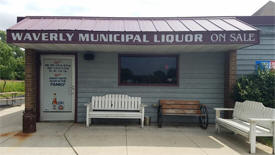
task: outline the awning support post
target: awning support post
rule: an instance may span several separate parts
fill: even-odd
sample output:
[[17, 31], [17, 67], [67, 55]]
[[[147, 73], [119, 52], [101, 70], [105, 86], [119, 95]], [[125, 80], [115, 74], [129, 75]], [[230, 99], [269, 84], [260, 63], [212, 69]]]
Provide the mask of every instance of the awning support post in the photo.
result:
[[[235, 103], [232, 97], [233, 88], [236, 82], [237, 61], [237, 50], [233, 50], [235, 51], [229, 51], [225, 53], [225, 60], [224, 77], [224, 107], [227, 108], [233, 108]], [[231, 118], [232, 116], [232, 112], [225, 112], [225, 118]]]
[[26, 49], [25, 54], [25, 110], [23, 114], [23, 133], [31, 133], [36, 131], [36, 104], [38, 96], [38, 87], [37, 83], [38, 79], [37, 68], [39, 66], [37, 62], [38, 62], [38, 58], [37, 54], [33, 51]]

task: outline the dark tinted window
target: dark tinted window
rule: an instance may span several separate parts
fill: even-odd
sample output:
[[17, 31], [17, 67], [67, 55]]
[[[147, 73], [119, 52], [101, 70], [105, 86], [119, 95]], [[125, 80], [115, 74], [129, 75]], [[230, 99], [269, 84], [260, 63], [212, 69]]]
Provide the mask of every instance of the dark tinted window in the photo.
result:
[[178, 81], [177, 76], [177, 56], [125, 56], [121, 55], [120, 58], [120, 84], [132, 84], [136, 85], [141, 84], [152, 84], [154, 85], [161, 84], [176, 85]]

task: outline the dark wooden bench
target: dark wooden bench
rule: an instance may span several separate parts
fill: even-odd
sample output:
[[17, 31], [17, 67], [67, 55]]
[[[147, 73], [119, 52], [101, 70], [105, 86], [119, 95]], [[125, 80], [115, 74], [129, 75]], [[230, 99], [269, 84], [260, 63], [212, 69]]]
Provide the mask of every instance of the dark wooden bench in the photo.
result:
[[159, 101], [158, 114], [158, 126], [161, 127], [162, 127], [163, 120], [163, 116], [165, 115], [182, 116], [192, 116], [199, 117], [199, 121], [200, 125], [201, 128], [206, 129], [208, 125], [208, 112], [206, 106], [202, 104], [201, 105], [199, 101], [177, 100], [161, 100]]

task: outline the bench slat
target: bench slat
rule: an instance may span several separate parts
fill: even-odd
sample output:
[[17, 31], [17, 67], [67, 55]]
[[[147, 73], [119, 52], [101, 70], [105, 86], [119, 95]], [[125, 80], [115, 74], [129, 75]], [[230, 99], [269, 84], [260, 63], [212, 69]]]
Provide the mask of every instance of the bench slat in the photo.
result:
[[134, 109], [135, 105], [137, 102], [137, 98], [134, 97], [133, 102], [135, 104], [131, 104], [131, 109]]
[[131, 97], [129, 97], [129, 100], [127, 101], [129, 101], [127, 105], [126, 103], [126, 108], [124, 109], [129, 109], [130, 107], [134, 102], [133, 103], [133, 98]]
[[96, 108], [100, 108], [98, 106], [98, 97], [94, 97], [92, 100], [93, 104], [92, 107], [96, 109]]
[[198, 104], [193, 105], [191, 104], [167, 104], [169, 105], [163, 104], [162, 107], [162, 109], [190, 109], [199, 110], [200, 109], [200, 105]]
[[190, 101], [192, 100], [160, 100], [160, 105], [169, 104], [198, 104], [201, 102], [194, 100]]
[[123, 98], [122, 97], [124, 96], [120, 95], [119, 94], [118, 101], [118, 109], [121, 109], [122, 108], [122, 104]]
[[108, 106], [112, 104], [111, 101], [110, 99], [109, 101], [109, 96], [108, 95], [105, 97], [99, 97], [103, 99], [101, 100], [104, 100], [104, 102], [98, 104], [102, 104], [101, 105], [103, 109], [110, 109], [110, 106]]
[[109, 95], [101, 96], [93, 96], [91, 102], [91, 106], [93, 110], [140, 110], [141, 104], [141, 98], [139, 97], [129, 97], [128, 95], [114, 94], [107, 94]]
[[99, 97], [99, 105], [102, 105], [103, 108], [106, 108], [105, 102], [103, 102], [103, 98], [101, 97]]
[[[236, 120], [232, 119], [229, 119], [217, 118], [217, 122], [219, 122], [221, 124], [225, 124], [233, 127], [246, 133], [247, 133], [247, 137], [248, 136], [250, 129], [250, 124], [244, 121], [239, 120], [235, 119]], [[256, 135], [258, 136], [262, 135], [263, 136], [272, 136], [272, 134], [269, 129], [264, 128], [259, 126], [256, 126]]]
[[138, 99], [136, 96], [134, 102], [135, 102], [133, 106], [132, 107], [133, 109], [137, 109]]
[[201, 114], [201, 111], [199, 110], [195, 110], [181, 109], [162, 109], [162, 114]]
[[127, 103], [127, 97], [128, 96], [124, 95], [123, 96], [122, 108], [124, 108]]

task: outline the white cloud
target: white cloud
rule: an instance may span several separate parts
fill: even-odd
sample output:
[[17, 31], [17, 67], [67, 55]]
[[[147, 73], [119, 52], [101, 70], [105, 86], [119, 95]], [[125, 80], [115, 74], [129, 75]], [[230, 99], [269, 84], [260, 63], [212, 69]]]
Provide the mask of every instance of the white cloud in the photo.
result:
[[3, 30], [7, 28], [16, 23], [16, 16], [12, 14], [4, 13], [0, 12], [0, 30]]
[[0, 29], [5, 29], [16, 22], [12, 23], [9, 21], [16, 21], [16, 19], [9, 19], [18, 16], [34, 16], [39, 15], [62, 16], [148, 16], [218, 16], [248, 16], [252, 14], [263, 5], [269, 1], [267, 0], [0, 0]]

